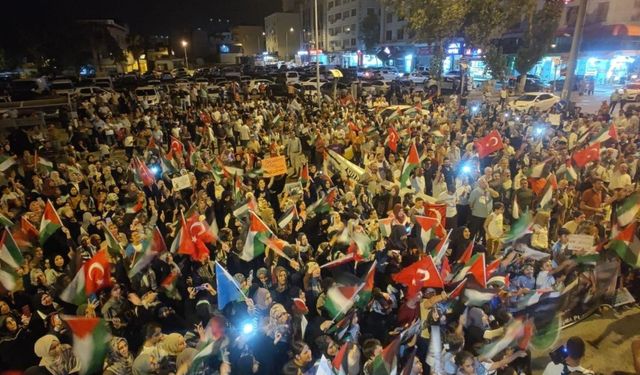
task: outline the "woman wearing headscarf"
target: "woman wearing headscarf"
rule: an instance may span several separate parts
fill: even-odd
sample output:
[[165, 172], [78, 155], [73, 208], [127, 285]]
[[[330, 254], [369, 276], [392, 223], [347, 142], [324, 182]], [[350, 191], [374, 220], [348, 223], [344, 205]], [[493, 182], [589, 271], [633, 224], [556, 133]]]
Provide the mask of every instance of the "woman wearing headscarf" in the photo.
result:
[[449, 256], [450, 261], [454, 261], [460, 258], [471, 241], [471, 233], [466, 226], [462, 226], [453, 230], [450, 237], [451, 241], [449, 247], [451, 249], [451, 253]]
[[177, 360], [178, 356], [186, 347], [186, 342], [184, 338], [181, 334], [177, 333], [172, 333], [167, 335], [162, 342], [162, 347], [167, 353], [166, 359], [163, 363], [163, 373], [171, 374], [175, 374], [177, 371]]
[[159, 369], [158, 364], [154, 356], [149, 354], [141, 354], [133, 361], [132, 370], [132, 375], [152, 375], [157, 374]]
[[108, 356], [105, 361], [105, 365], [103, 375], [131, 375], [132, 373], [133, 357], [129, 350], [128, 344], [126, 339], [121, 337], [115, 337], [111, 339]]
[[34, 347], [34, 352], [40, 359], [39, 366], [47, 370], [49, 374], [56, 375], [69, 375], [79, 373], [80, 369], [80, 363], [75, 357], [71, 346], [67, 344], [61, 344], [56, 336], [50, 334], [43, 336], [36, 341]]
[[[32, 347], [33, 343], [41, 333], [34, 330], [29, 327], [22, 327], [19, 323], [18, 318], [12, 314], [8, 314], [0, 316], [0, 368], [7, 370], [24, 370], [37, 361], [33, 353]], [[21, 353], [21, 355], [15, 355], [15, 353]]]

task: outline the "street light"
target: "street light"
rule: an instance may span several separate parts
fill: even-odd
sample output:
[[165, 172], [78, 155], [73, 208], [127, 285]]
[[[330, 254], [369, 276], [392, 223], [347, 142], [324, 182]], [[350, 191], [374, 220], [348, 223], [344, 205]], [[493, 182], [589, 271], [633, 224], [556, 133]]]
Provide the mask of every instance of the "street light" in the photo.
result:
[[187, 49], [188, 43], [186, 40], [182, 40], [181, 43], [183, 47], [184, 51], [185, 66], [187, 70], [189, 68], [188, 65]]
[[291, 27], [288, 33], [285, 33], [285, 39], [286, 49], [285, 56], [285, 60], [287, 59], [289, 50], [289, 46], [288, 37], [289, 33], [293, 33], [295, 28]]

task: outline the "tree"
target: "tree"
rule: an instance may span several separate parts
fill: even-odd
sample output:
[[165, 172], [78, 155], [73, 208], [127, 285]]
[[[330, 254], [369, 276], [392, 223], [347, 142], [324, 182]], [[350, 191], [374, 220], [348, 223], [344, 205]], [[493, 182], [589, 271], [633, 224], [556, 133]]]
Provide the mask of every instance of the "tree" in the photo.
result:
[[360, 27], [361, 33], [360, 33], [363, 44], [364, 42], [365, 50], [369, 50], [373, 48], [377, 43], [379, 41], [380, 27], [379, 19], [375, 12], [370, 12], [363, 18]]
[[560, 20], [564, 4], [564, 0], [546, 0], [542, 8], [536, 11], [536, 0], [526, 0], [527, 4], [527, 17], [526, 26], [522, 40], [522, 45], [517, 52], [515, 66], [518, 72], [521, 74], [517, 89], [518, 93], [523, 91], [526, 83], [526, 75], [547, 52], [554, 39]]
[[494, 45], [490, 45], [484, 48], [484, 60], [486, 65], [485, 70], [485, 74], [488, 70], [493, 78], [499, 81], [503, 81], [507, 78], [508, 64], [506, 55], [504, 55], [502, 47]]
[[490, 47], [492, 41], [498, 38], [510, 28], [522, 21], [522, 16], [527, 8], [527, 0], [470, 0], [468, 3], [467, 12], [461, 27], [461, 34], [464, 38], [466, 43], [478, 48], [486, 49]]
[[127, 38], [127, 47], [133, 56], [137, 63], [138, 67], [139, 73], [142, 74], [142, 68], [140, 62], [140, 57], [142, 54], [146, 54], [147, 46], [146, 39], [142, 36], [138, 34], [129, 34]]

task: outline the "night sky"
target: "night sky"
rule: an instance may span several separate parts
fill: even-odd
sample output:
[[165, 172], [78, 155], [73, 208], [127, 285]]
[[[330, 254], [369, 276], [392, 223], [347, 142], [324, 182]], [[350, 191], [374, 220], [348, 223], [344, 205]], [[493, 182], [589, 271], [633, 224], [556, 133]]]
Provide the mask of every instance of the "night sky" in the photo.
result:
[[64, 0], [6, 0], [3, 4], [3, 13], [5, 17], [11, 14], [13, 24], [18, 24], [22, 27], [37, 27], [37, 20], [45, 20], [53, 17], [74, 19], [89, 18], [113, 18], [123, 23], [128, 24], [133, 32], [144, 34], [162, 34], [199, 27], [204, 27], [210, 18], [217, 19], [229, 19], [231, 24], [256, 25], [262, 25], [264, 16], [280, 10], [280, 0], [116, 0], [94, 1]]

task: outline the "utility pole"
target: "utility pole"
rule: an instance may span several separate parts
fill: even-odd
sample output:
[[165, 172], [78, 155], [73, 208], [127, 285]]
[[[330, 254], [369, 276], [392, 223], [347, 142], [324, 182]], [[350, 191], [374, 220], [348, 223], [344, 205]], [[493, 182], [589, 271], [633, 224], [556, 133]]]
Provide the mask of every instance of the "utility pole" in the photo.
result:
[[574, 30], [567, 68], [566, 76], [561, 95], [562, 99], [570, 103], [571, 95], [573, 88], [573, 84], [575, 77], [575, 73], [580, 46], [581, 42], [587, 5], [588, 0], [577, 0], [579, 1], [577, 18]]
[[320, 110], [321, 104], [320, 79], [319, 56], [319, 37], [318, 14], [318, 0], [314, 0], [315, 14], [315, 35], [316, 69], [316, 79], [317, 93], [318, 107]]

